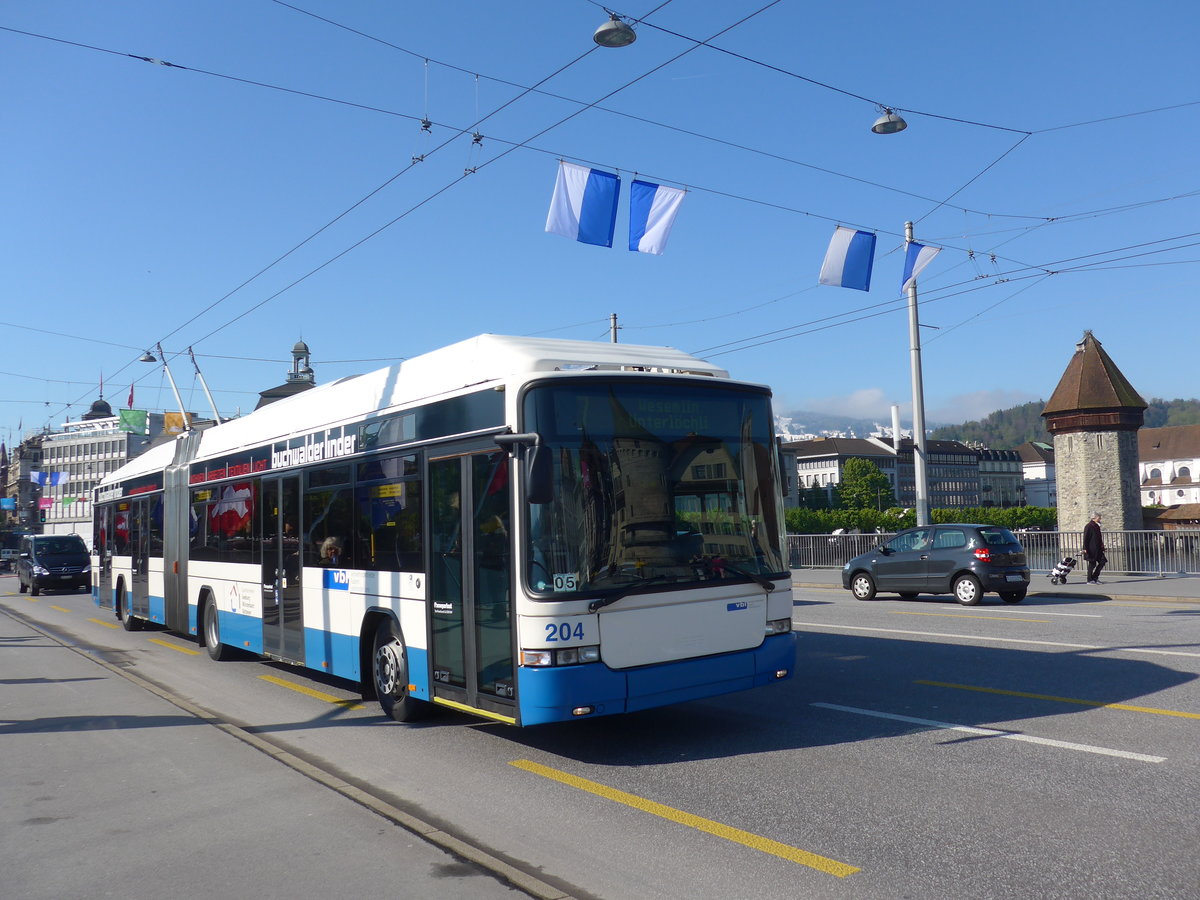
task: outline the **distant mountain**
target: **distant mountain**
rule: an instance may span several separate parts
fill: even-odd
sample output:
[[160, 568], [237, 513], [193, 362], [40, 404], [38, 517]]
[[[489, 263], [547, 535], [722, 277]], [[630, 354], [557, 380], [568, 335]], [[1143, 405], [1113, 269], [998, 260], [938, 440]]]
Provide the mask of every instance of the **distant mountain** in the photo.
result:
[[[1013, 449], [1027, 441], [1053, 442], [1040, 416], [1046, 401], [1039, 400], [995, 412], [982, 420], [935, 428], [929, 433], [932, 439], [960, 441], [966, 443], [978, 442], [992, 449]], [[1200, 400], [1164, 400], [1156, 398], [1147, 401], [1149, 405], [1145, 415], [1145, 427], [1158, 427], [1179, 425], [1200, 424]]]
[[800, 440], [813, 437], [834, 436], [853, 436], [863, 438], [881, 430], [885, 425], [890, 429], [890, 420], [886, 423], [868, 419], [852, 418], [838, 415], [797, 410], [776, 417], [776, 431], [787, 439]]

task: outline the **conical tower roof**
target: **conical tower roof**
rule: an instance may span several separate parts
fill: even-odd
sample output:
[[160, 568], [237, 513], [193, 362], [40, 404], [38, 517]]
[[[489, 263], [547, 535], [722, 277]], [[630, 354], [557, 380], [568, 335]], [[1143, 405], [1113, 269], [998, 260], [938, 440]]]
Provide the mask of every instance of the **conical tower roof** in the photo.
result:
[[1135, 429], [1141, 426], [1147, 404], [1121, 372], [1091, 332], [1087, 330], [1076, 347], [1076, 351], [1041, 415], [1046, 418], [1048, 430], [1052, 433], [1080, 430]]

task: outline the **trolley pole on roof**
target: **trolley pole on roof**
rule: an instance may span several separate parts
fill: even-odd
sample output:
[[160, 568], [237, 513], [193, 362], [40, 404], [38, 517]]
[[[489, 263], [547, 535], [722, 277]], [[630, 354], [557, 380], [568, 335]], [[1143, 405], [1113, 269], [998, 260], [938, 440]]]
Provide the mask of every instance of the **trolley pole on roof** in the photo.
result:
[[190, 430], [190, 426], [189, 417], [183, 404], [175, 382], [168, 366], [165, 354], [159, 342], [156, 347], [166, 375], [182, 417], [182, 426], [184, 431]]
[[610, 338], [612, 343], [617, 343], [618, 341], [617, 332], [618, 334], [617, 315], [616, 313], [610, 314]]
[[[923, 526], [930, 525], [930, 507], [927, 474], [927, 464], [923, 386], [916, 281], [914, 277], [907, 288], [909, 320], [910, 357], [913, 403], [913, 453], [916, 525]], [[905, 222], [905, 244], [913, 242], [913, 222]], [[896, 439], [897, 459], [899, 455], [899, 435]]]
[[214, 400], [197, 363], [195, 357], [192, 347], [190, 345], [187, 351], [192, 363], [197, 377], [213, 411], [214, 419], [217, 424], [221, 424], [222, 420]]

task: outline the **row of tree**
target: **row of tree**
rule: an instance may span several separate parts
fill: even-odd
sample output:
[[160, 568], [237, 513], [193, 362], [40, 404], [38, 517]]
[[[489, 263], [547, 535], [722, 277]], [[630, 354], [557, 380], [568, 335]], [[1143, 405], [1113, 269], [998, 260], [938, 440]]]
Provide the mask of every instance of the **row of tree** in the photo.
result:
[[[839, 529], [848, 532], [858, 531], [863, 533], [892, 532], [916, 526], [915, 510], [897, 508], [877, 509], [819, 509], [791, 508], [785, 511], [786, 530], [790, 534], [829, 534]], [[1019, 507], [988, 507], [945, 509], [931, 509], [930, 514], [933, 523], [964, 522], [999, 525], [1014, 529], [1054, 530], [1057, 526], [1057, 510], [1053, 508], [1023, 506]]]

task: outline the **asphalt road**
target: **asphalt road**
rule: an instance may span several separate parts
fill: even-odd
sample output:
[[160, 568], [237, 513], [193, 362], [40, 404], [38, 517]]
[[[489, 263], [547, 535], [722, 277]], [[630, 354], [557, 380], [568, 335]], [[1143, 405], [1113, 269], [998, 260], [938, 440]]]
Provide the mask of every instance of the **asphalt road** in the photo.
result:
[[[443, 713], [416, 727], [390, 723], [372, 706], [357, 708], [353, 685], [252, 659], [214, 664], [187, 638], [160, 631], [122, 632], [83, 595], [17, 596], [12, 579], [0, 579], [0, 637], [14, 651], [34, 642], [52, 667], [28, 672], [18, 653], [0, 654], [4, 724], [25, 750], [4, 758], [5, 783], [21, 786], [0, 817], [5, 873], [17, 866], [30, 897], [77, 895], [38, 889], [69, 867], [82, 882], [120, 896], [154, 896], [149, 887], [169, 877], [173, 896], [220, 895], [221, 874], [243, 894], [313, 896], [321, 876], [359, 893], [357, 880], [384, 871], [396, 896], [512, 896], [505, 885], [439, 849], [451, 844], [539, 897], [678, 898], [1200, 897], [1200, 604], [1098, 597], [1031, 597], [1019, 606], [960, 607], [947, 598], [858, 602], [839, 589], [801, 587], [793, 616], [801, 636], [796, 678], [780, 686], [623, 717], [519, 730]], [[85, 695], [101, 680], [116, 687], [122, 703], [91, 710]], [[120, 718], [131, 704], [159, 728]], [[146, 735], [171, 737], [153, 752]], [[395, 820], [438, 843], [430, 847]], [[99, 716], [107, 725], [73, 726]], [[408, 848], [432, 855], [409, 861]]]

